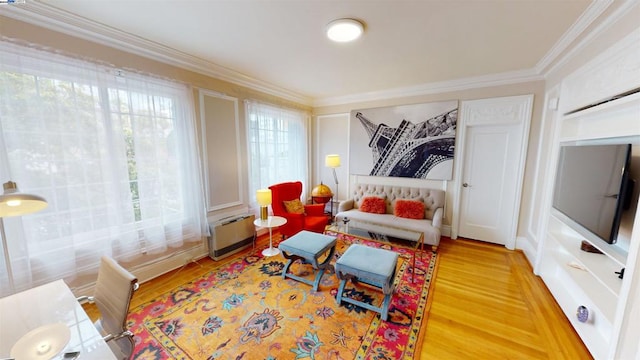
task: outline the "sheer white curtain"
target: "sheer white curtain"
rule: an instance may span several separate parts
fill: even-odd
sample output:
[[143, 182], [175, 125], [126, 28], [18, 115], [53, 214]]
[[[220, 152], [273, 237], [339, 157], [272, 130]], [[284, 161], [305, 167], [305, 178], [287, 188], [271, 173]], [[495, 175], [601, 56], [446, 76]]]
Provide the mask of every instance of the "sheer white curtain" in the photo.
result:
[[304, 195], [309, 181], [309, 163], [308, 140], [309, 114], [299, 110], [284, 108], [251, 100], [245, 100], [245, 110], [247, 126], [249, 157], [249, 193], [252, 207], [257, 208], [255, 197], [256, 190], [284, 181], [302, 181]]
[[[192, 90], [184, 85], [147, 76], [126, 73], [104, 66], [2, 41], [0, 47], [0, 182], [15, 181], [22, 191], [43, 196], [50, 205], [43, 212], [5, 219], [9, 256], [13, 271], [17, 291], [63, 277], [71, 287], [80, 287], [94, 281], [101, 254], [111, 255], [131, 268], [169, 255], [174, 251], [201, 244], [207, 228], [193, 110]], [[6, 295], [8, 278], [4, 266], [1, 270], [2, 295]]]

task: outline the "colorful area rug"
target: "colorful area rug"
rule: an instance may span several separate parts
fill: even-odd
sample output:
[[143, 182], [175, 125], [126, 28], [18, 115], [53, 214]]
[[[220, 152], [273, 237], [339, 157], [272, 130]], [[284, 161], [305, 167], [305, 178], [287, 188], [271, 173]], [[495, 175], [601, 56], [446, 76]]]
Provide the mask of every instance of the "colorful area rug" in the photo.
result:
[[[429, 250], [416, 258], [416, 271], [412, 282], [411, 250], [357, 237], [329, 233], [338, 237], [334, 262], [353, 242], [400, 252], [393, 298], [390, 307], [388, 321], [381, 321], [379, 314], [351, 304], [336, 305], [335, 297], [339, 283], [334, 273], [323, 275], [318, 292], [312, 292], [309, 285], [289, 279], [282, 279], [281, 272], [286, 260], [281, 256], [264, 257], [257, 251], [242, 255], [222, 265], [207, 275], [173, 290], [158, 298], [131, 311], [129, 325], [136, 338], [134, 359], [268, 359], [413, 359], [419, 352], [422, 329], [427, 317], [429, 305], [428, 295], [436, 263], [436, 254]], [[367, 285], [348, 283], [344, 293], [379, 307], [383, 297], [381, 291]], [[309, 265], [293, 264], [292, 271], [312, 277], [312, 270]]]

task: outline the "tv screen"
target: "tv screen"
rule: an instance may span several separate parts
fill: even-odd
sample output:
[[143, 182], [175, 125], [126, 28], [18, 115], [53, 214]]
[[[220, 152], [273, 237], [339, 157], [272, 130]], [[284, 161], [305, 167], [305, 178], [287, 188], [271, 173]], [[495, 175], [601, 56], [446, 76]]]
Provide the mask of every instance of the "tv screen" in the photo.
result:
[[593, 234], [609, 243], [614, 243], [617, 237], [627, 184], [631, 153], [631, 144], [616, 144], [614, 145], [565, 145], [560, 148], [553, 199], [553, 207], [567, 217]]

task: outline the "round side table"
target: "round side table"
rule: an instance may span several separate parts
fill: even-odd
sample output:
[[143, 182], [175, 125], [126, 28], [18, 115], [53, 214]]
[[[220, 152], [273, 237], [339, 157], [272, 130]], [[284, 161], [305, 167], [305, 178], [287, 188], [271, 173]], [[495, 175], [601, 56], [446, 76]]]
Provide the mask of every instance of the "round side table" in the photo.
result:
[[265, 227], [269, 229], [269, 248], [264, 249], [261, 253], [265, 256], [272, 256], [276, 255], [280, 253], [279, 249], [273, 247], [272, 238], [272, 230], [274, 227], [278, 227], [282, 225], [286, 224], [287, 220], [286, 218], [278, 216], [268, 216], [268, 219], [264, 221], [258, 218], [259, 219], [254, 220], [254, 225], [260, 227]]

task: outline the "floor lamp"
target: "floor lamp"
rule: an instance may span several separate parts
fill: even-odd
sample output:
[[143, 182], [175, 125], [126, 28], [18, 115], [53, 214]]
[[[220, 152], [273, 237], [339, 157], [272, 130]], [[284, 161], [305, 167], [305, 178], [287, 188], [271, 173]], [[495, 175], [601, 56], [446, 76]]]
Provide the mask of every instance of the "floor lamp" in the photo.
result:
[[[332, 168], [333, 172], [334, 179], [336, 187], [336, 193], [335, 195], [337, 199], [339, 195], [339, 193], [338, 180], [335, 169], [341, 165], [340, 156], [337, 154], [328, 154], [330, 155], [326, 155], [325, 162], [325, 166], [331, 168]], [[333, 200], [332, 198], [331, 209], [332, 221], [333, 223]]]
[[3, 184], [4, 191], [0, 198], [0, 235], [2, 238], [2, 244], [4, 253], [6, 269], [7, 271], [11, 293], [15, 291], [15, 287], [12, 270], [3, 218], [7, 217], [18, 216], [36, 212], [41, 210], [47, 207], [47, 203], [45, 199], [39, 196], [30, 194], [20, 193], [15, 182], [9, 181]]

